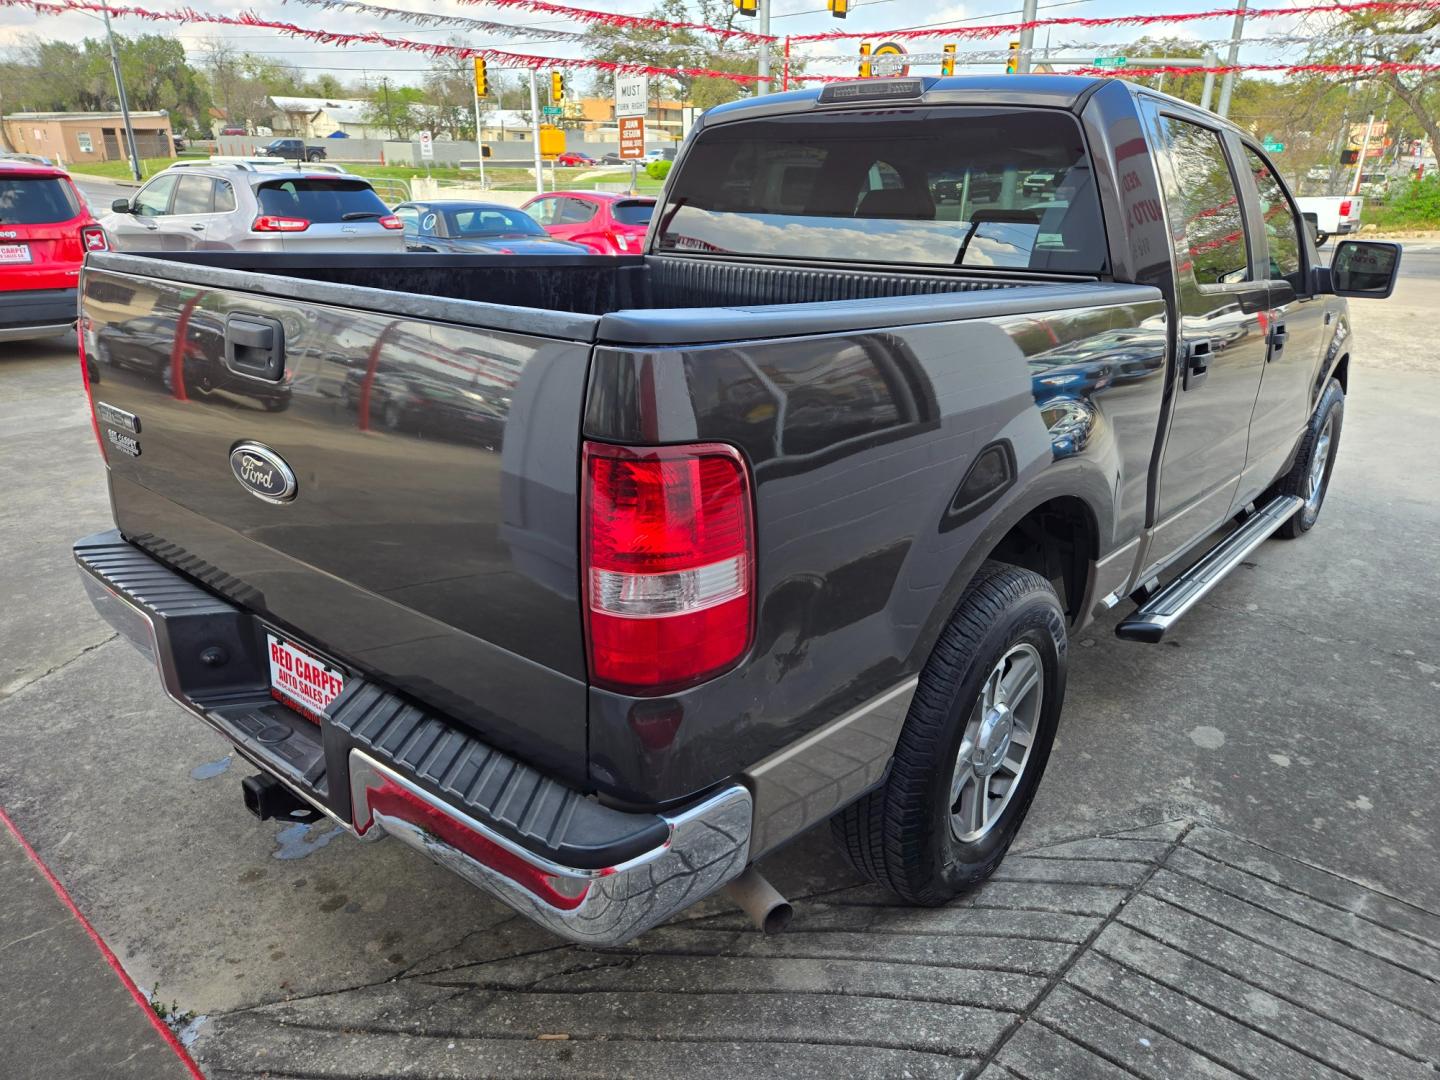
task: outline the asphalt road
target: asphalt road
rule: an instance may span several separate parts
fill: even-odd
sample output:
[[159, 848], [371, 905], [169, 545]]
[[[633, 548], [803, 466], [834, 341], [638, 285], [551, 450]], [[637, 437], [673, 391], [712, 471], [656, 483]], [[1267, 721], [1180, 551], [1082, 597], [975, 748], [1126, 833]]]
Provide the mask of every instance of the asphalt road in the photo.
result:
[[[1440, 728], [1440, 349], [1431, 322], [1440, 303], [1440, 250], [1414, 246], [1392, 300], [1354, 304], [1356, 350], [1341, 448], [1324, 515], [1307, 538], [1267, 543], [1160, 647], [1119, 642], [1105, 622], [1076, 639], [1059, 744], [1007, 874], [970, 908], [900, 913], [857, 884], [820, 829], [770, 859], [766, 871], [802, 907], [795, 934], [764, 940], [736, 921], [724, 899], [708, 901], [680, 926], [648, 935], [619, 961], [563, 947], [397, 844], [357, 845], [334, 827], [256, 824], [239, 802], [240, 768], [218, 739], [163, 698], [152, 670], [92, 614], [71, 566], [70, 541], [111, 525], [103, 478], [70, 341], [0, 345], [0, 541], [0, 801], [138, 982], [199, 1015], [197, 1052], [212, 1075], [551, 1075], [572, 1060], [537, 1037], [572, 1035], [584, 1074], [715, 1075], [718, 1061], [753, 1075], [895, 1075], [980, 1060], [1030, 1076], [1017, 1053], [1041, 1052], [972, 1004], [1028, 1019], [1072, 1048], [1095, 1042], [1060, 1016], [1055, 980], [1079, 978], [1092, 962], [1039, 955], [1046, 941], [1088, 942], [1128, 919], [1145, 943], [1171, 939], [1139, 918], [1208, 907], [1166, 876], [1191, 845], [1239, 844], [1231, 864], [1282, 866], [1224, 889], [1232, 900], [1260, 881], [1288, 881], [1283, 897], [1330, 896], [1282, 929], [1331, 917], [1418, 921], [1405, 949], [1430, 949], [1405, 969], [1342, 967], [1333, 1022], [1370, 1036], [1386, 1026], [1343, 1017], [1370, 990], [1395, 1006], [1398, 1032], [1425, 999], [1440, 1003], [1440, 880]], [[1229, 1051], [1200, 1047], [1204, 1033], [1237, 1047], [1301, 999], [1248, 973], [1245, 994], [1275, 994], [1234, 1033], [1205, 1018], [1173, 1021], [1174, 1034], [1213, 1065]], [[1391, 1038], [1402, 1064], [1440, 1060], [1440, 1033]], [[979, 974], [934, 1014], [937, 981], [969, 962]], [[1318, 943], [1285, 946], [1314, 975], [1317, 954], [1356, 932], [1343, 926]], [[1204, 916], [1211, 929], [1241, 922], [1254, 908]], [[1343, 1075], [1397, 1075], [1378, 1056]], [[1244, 938], [1253, 945], [1282, 933], [1261, 927]], [[1174, 1064], [1144, 1075], [1194, 1075]], [[573, 981], [589, 998], [557, 997]], [[630, 1058], [596, 1058], [611, 1043]], [[1015, 929], [1038, 918], [1044, 933]], [[1077, 1066], [1056, 1075], [1100, 1075]]]

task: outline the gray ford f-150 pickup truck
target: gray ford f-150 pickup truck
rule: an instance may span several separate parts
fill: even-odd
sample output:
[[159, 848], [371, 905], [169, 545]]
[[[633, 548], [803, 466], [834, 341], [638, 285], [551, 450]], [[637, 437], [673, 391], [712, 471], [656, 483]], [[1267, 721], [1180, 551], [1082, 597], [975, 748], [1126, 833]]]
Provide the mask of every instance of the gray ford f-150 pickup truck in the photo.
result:
[[[1050, 753], [1064, 695], [1068, 636], [1110, 607], [1135, 601], [1118, 634], [1151, 643], [1271, 533], [1296, 538], [1317, 521], [1338, 444], [1352, 348], [1344, 296], [1388, 296], [1399, 261], [1397, 245], [1344, 241], [1325, 268], [1290, 196], [1252, 137], [1194, 106], [1118, 81], [1041, 77], [868, 80], [735, 103], [708, 111], [682, 149], [639, 256], [91, 254], [83, 276], [81, 348], [118, 356], [129, 336], [169, 325], [164, 372], [109, 369], [91, 397], [117, 528], [76, 543], [81, 574], [100, 611], [155, 660], [167, 695], [225, 736], [258, 769], [243, 794], [260, 817], [330, 816], [360, 837], [398, 836], [563, 936], [621, 943], [723, 886], [761, 918], [784, 911], [750, 864], [824, 820], [859, 872], [918, 904], [939, 904], [992, 872], [1017, 832]], [[279, 385], [288, 406], [266, 411]]]

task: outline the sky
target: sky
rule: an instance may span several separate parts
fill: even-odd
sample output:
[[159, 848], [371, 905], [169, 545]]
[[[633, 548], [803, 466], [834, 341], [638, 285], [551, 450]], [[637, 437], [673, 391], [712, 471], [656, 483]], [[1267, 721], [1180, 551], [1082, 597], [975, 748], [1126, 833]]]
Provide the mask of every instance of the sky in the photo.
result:
[[[419, 83], [428, 64], [424, 56], [364, 45], [348, 48], [320, 46], [262, 29], [168, 24], [133, 18], [114, 19], [118, 34], [173, 33], [181, 40], [193, 62], [198, 62], [202, 40], [223, 36], [239, 48], [296, 64], [309, 78], [327, 71], [345, 82], [377, 82], [382, 75], [399, 82]], [[821, 6], [825, 0], [772, 0], [772, 32], [778, 35], [873, 30], [877, 44], [884, 30], [917, 26], [975, 24], [1019, 21], [1019, 0], [979, 0], [941, 5], [919, 0], [852, 0], [849, 18], [837, 21]], [[275, 0], [256, 0], [244, 7], [264, 18], [320, 29], [356, 32], [375, 29], [394, 37], [443, 42], [459, 33], [471, 44], [547, 56], [580, 56], [582, 51], [574, 44], [465, 34], [452, 27], [425, 27]], [[1061, 28], [1036, 30], [1036, 50], [1049, 43], [1057, 54], [1070, 45], [1083, 46], [1079, 55], [1108, 55], [1118, 51], [1097, 46], [1129, 42], [1144, 34], [1219, 42], [1230, 38], [1231, 18], [1149, 28]], [[75, 41], [101, 33], [100, 21], [81, 15], [42, 15], [18, 8], [0, 8], [0, 50], [34, 36]], [[1230, 0], [1148, 0], [1143, 8], [1132, 0], [1042, 0], [1039, 17], [1087, 16], [1097, 17], [1205, 10], [1230, 6]], [[527, 27], [579, 30], [573, 22], [556, 17], [451, 0], [373, 0], [388, 7], [458, 15]], [[1319, 24], [1299, 16], [1256, 20], [1247, 26], [1246, 37], [1317, 32]], [[238, 6], [206, 0], [116, 0], [157, 11], [187, 6], [199, 11], [236, 14]], [[1240, 62], [1277, 63], [1298, 60], [1304, 49], [1263, 44], [1242, 47]], [[646, 14], [651, 7], [649, 0], [560, 0], [578, 6], [627, 14]], [[957, 43], [960, 53], [1006, 48], [1008, 35], [991, 41], [967, 40]], [[854, 54], [858, 41], [805, 45], [814, 53]], [[908, 42], [911, 51], [939, 51], [944, 38]], [[1316, 0], [1258, 0], [1255, 7], [1291, 7]], [[996, 65], [970, 67], [961, 63], [956, 71], [997, 72]], [[845, 74], [846, 66], [815, 66], [815, 72]], [[739, 24], [749, 28], [755, 20], [741, 19]], [[916, 73], [938, 73], [932, 66]]]

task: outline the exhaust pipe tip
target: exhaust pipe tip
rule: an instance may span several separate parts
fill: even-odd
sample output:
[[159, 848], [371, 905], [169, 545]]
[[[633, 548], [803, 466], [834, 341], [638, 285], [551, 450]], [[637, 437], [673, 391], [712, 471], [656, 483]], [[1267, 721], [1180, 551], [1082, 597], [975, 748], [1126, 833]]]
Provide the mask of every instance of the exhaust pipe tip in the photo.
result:
[[780, 933], [787, 928], [793, 916], [793, 907], [752, 864], [740, 875], [725, 886], [725, 892], [746, 914], [758, 929], [767, 935]]

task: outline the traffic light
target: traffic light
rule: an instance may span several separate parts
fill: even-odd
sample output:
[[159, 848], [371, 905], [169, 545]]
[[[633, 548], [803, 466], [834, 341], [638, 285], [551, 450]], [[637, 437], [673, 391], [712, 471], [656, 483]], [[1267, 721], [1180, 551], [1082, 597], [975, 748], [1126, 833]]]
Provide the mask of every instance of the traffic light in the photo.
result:
[[565, 96], [565, 83], [563, 71], [552, 71], [551, 76], [551, 95], [552, 103], [557, 104], [563, 103]]
[[845, 19], [848, 13], [848, 6], [849, 0], [827, 0], [828, 9], [834, 18]]
[[739, 15], [754, 16], [757, 14], [757, 0], [733, 0], [733, 4]]
[[1020, 64], [1020, 41], [1017, 39], [1011, 39], [1009, 46], [1009, 55], [1006, 64], [1006, 74], [1014, 74], [1018, 72]]
[[941, 63], [940, 72], [942, 76], [953, 76], [955, 64], [956, 45], [952, 43], [943, 46], [943, 58]]
[[870, 61], [870, 57], [872, 52], [872, 44], [865, 42], [860, 45], [860, 49], [859, 78], [870, 78], [872, 74], [872, 66]]
[[485, 97], [488, 93], [488, 82], [485, 58], [476, 56], [474, 60], [474, 73], [476, 94], [480, 97]]

